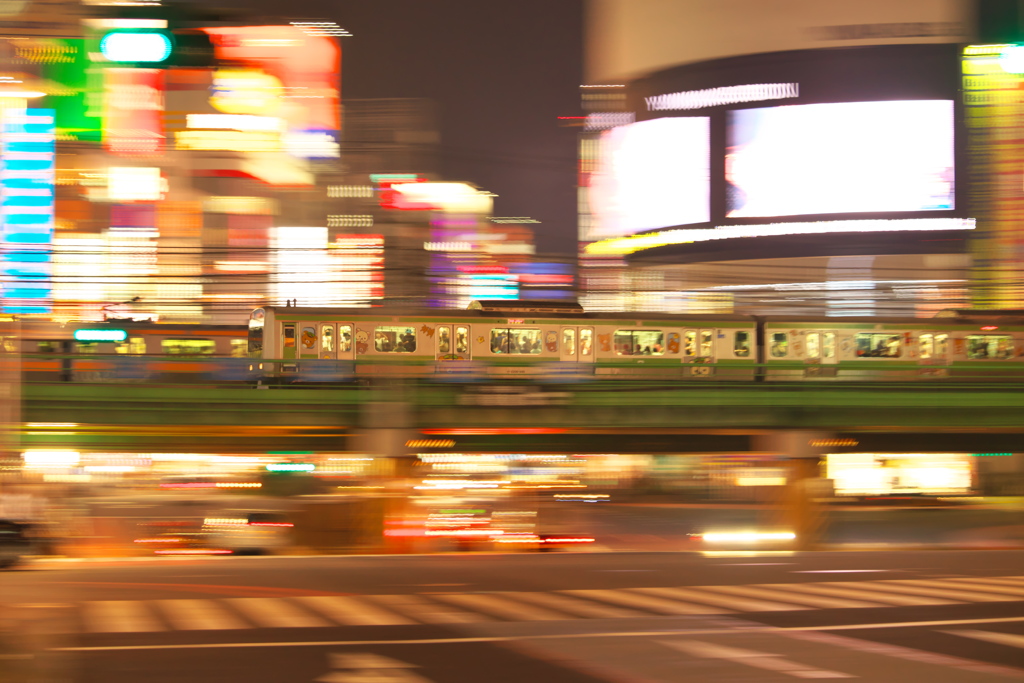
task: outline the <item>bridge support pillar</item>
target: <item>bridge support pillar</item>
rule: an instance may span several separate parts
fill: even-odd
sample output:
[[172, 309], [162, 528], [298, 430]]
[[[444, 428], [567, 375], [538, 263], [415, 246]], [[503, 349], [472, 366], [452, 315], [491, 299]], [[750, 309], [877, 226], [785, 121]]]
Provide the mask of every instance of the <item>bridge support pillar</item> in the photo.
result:
[[411, 528], [405, 523], [413, 517], [410, 498], [414, 481], [416, 458], [406, 444], [419, 434], [413, 427], [414, 407], [407, 402], [395, 401], [391, 402], [370, 402], [363, 405], [360, 414], [360, 429], [352, 435], [352, 451], [378, 458], [387, 458], [391, 465], [387, 483], [387, 500], [384, 511], [385, 548], [392, 553], [409, 553], [414, 551], [414, 538], [403, 533]]
[[754, 444], [755, 450], [775, 453], [786, 462], [787, 481], [780, 498], [773, 521], [774, 525], [793, 532], [796, 536], [795, 547], [802, 550], [814, 549], [820, 546], [824, 538], [828, 522], [827, 509], [820, 499], [824, 497], [825, 484], [822, 471], [824, 454], [828, 451], [828, 443], [836, 438], [835, 433], [820, 431], [788, 430], [755, 437]]

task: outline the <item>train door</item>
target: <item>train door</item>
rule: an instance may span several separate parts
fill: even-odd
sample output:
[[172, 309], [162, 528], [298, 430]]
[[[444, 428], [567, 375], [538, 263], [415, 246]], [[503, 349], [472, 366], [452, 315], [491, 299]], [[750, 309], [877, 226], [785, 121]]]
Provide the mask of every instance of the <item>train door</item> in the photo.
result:
[[562, 327], [560, 331], [560, 360], [594, 363], [594, 332], [592, 327]]
[[836, 340], [837, 336], [834, 331], [827, 331], [815, 330], [806, 332], [804, 339], [805, 352], [804, 357], [807, 367], [805, 375], [810, 376], [832, 377], [836, 376], [837, 350]]
[[683, 333], [683, 362], [694, 364], [689, 371], [693, 375], [709, 375], [713, 372], [711, 366], [714, 362], [715, 355], [714, 351], [715, 329], [685, 329]]
[[816, 331], [808, 331], [805, 336], [805, 359], [807, 363], [823, 365], [835, 365], [837, 361], [836, 334], [834, 331]]
[[296, 359], [296, 323], [282, 323], [282, 359]]
[[435, 355], [437, 360], [450, 360], [453, 353], [453, 347], [452, 326], [448, 325], [438, 325], [435, 331]]

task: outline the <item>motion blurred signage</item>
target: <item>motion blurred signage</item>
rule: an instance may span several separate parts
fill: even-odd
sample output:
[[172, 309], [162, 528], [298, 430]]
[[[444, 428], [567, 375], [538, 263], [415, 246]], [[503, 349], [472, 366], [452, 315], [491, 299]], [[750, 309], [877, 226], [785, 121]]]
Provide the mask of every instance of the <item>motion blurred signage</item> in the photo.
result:
[[164, 138], [161, 119], [164, 107], [163, 72], [157, 69], [131, 68], [109, 68], [105, 70], [104, 107], [104, 143], [107, 150], [114, 154], [125, 156], [141, 156], [158, 154], [162, 151]]
[[73, 332], [73, 337], [76, 341], [83, 342], [124, 342], [127, 338], [127, 334], [126, 330], [120, 329], [78, 329]]
[[172, 41], [170, 35], [163, 32], [155, 31], [125, 30], [108, 32], [100, 41], [100, 52], [104, 57], [112, 62], [131, 63], [155, 63], [164, 62], [172, 53]]
[[0, 158], [0, 186], [2, 193], [3, 246], [3, 272], [6, 280], [3, 290], [3, 312], [20, 314], [49, 313], [52, 309], [52, 247], [54, 230], [55, 140], [55, 114], [53, 109], [7, 110], [2, 121], [2, 154]]

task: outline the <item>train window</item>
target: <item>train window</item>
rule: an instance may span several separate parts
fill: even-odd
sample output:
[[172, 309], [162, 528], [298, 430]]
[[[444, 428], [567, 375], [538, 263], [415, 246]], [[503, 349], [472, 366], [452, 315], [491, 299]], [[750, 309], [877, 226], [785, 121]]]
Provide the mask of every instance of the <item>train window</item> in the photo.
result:
[[[145, 354], [146, 350], [145, 338], [140, 337], [129, 338], [126, 342], [117, 343], [115, 347], [115, 353], [119, 354], [138, 355]], [[247, 340], [242, 340], [243, 345], [247, 345]]]
[[934, 336], [931, 334], [919, 334], [919, 355], [921, 359], [929, 359], [933, 357], [934, 353]]
[[233, 358], [243, 358], [248, 357], [248, 339], [232, 339], [230, 342], [230, 356]]
[[37, 351], [41, 353], [57, 353], [59, 350], [59, 346], [60, 342], [54, 341], [39, 341], [37, 344]]
[[750, 354], [750, 333], [745, 331], [738, 331], [734, 333], [734, 355], [738, 357], [748, 357]]
[[700, 356], [705, 357], [709, 357], [713, 356], [713, 332], [709, 330], [701, 330]]
[[263, 345], [263, 332], [265, 321], [265, 312], [263, 308], [252, 311], [248, 325], [248, 350], [250, 357], [257, 357], [261, 354]]
[[456, 339], [455, 344], [455, 352], [457, 353], [464, 354], [469, 352], [468, 345], [469, 347], [469, 328], [465, 326], [457, 326], [455, 335]]
[[576, 330], [572, 328], [567, 328], [562, 330], [562, 354], [571, 356], [576, 354]]
[[335, 350], [333, 325], [322, 325], [320, 338], [321, 340], [321, 351], [327, 353], [333, 353]]
[[17, 352], [18, 348], [17, 338], [5, 336], [0, 338], [0, 351], [7, 353], [13, 353]]
[[901, 334], [885, 333], [857, 333], [856, 338], [856, 356], [861, 357], [886, 357], [891, 358], [900, 357], [902, 346], [902, 338]]
[[447, 354], [451, 352], [451, 334], [449, 326], [439, 326], [437, 329], [438, 345], [437, 350], [439, 354]]
[[825, 332], [823, 335], [822, 349], [824, 358], [834, 358], [836, 354], [836, 336], [834, 332]]
[[1010, 359], [1013, 355], [1013, 338], [1008, 335], [967, 335], [967, 356], [971, 359]]
[[416, 336], [413, 328], [402, 326], [377, 326], [375, 333], [374, 343], [376, 351], [386, 353], [412, 353], [416, 351]]
[[338, 351], [342, 353], [347, 353], [351, 351], [352, 335], [352, 327], [349, 325], [338, 325]]
[[592, 346], [593, 330], [589, 328], [584, 328], [579, 330], [579, 338], [580, 346], [579, 350], [580, 356], [586, 357], [591, 355], [592, 351]]
[[662, 355], [664, 351], [664, 333], [660, 330], [616, 330], [614, 334], [614, 341], [617, 355]]
[[98, 352], [98, 347], [96, 342], [75, 342], [75, 353], [80, 354], [93, 354]]
[[684, 333], [684, 355], [689, 357], [696, 356], [696, 332], [691, 330]]
[[942, 358], [947, 355], [948, 339], [948, 334], [935, 334], [935, 356], [938, 358]]
[[508, 328], [492, 328], [491, 333], [491, 353], [508, 354], [540, 354], [542, 349], [541, 334], [540, 329]]
[[295, 348], [295, 330], [294, 325], [285, 325], [283, 329], [284, 333], [284, 348]]
[[164, 353], [168, 355], [191, 356], [211, 356], [215, 354], [216, 349], [216, 345], [213, 340], [205, 339], [163, 339], [161, 345]]
[[776, 332], [770, 334], [770, 353], [772, 357], [780, 358], [785, 357], [788, 353], [788, 334], [784, 332]]

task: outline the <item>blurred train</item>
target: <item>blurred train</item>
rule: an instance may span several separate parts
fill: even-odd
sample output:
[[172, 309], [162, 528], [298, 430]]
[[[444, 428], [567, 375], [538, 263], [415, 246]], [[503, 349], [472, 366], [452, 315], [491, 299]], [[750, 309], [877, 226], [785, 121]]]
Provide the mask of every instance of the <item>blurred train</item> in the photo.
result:
[[576, 303], [518, 301], [476, 301], [465, 311], [434, 313], [279, 307], [254, 309], [249, 320], [248, 353], [254, 361], [252, 369], [274, 377], [293, 375], [312, 365], [350, 375], [372, 376], [386, 374], [553, 379], [596, 377], [672, 381], [709, 379], [779, 381], [895, 381], [944, 378], [995, 380], [1024, 378], [1024, 311], [945, 311], [933, 318], [793, 318], [728, 315], [659, 315], [587, 313]]
[[113, 320], [97, 323], [0, 322], [0, 350], [20, 353], [20, 368], [28, 381], [195, 381], [336, 382], [401, 376], [460, 381], [518, 378], [557, 382], [590, 379], [632, 379], [669, 382], [718, 380], [777, 381], [905, 381], [943, 378], [999, 381], [1024, 378], [1024, 311], [945, 311], [932, 318], [804, 318], [727, 315], [670, 315], [586, 313], [578, 304], [534, 301], [476, 301], [465, 311], [399, 311], [376, 309], [339, 309], [267, 306], [253, 310], [247, 327], [156, 323]]
[[21, 371], [28, 381], [104, 381], [108, 380], [175, 381], [209, 379], [240, 379], [247, 367], [248, 343], [244, 326], [175, 324], [115, 319], [102, 322], [77, 322], [59, 323], [31, 320], [0, 320], [0, 351], [8, 355], [18, 352]]

